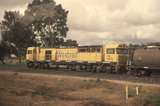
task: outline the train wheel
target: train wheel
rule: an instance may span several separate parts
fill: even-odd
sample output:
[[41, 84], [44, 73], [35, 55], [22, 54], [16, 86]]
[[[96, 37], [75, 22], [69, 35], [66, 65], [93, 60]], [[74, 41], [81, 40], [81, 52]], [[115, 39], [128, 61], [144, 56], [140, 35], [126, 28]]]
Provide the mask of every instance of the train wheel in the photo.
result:
[[60, 67], [59, 64], [55, 64], [55, 68], [57, 72]]
[[128, 70], [127, 75], [134, 75], [134, 71], [132, 70]]
[[86, 69], [87, 72], [91, 72], [92, 68], [89, 64], [88, 66], [87, 64]]
[[67, 69], [71, 71], [72, 69], [72, 65], [68, 65], [67, 67], [69, 68]]
[[49, 63], [46, 63], [46, 68], [49, 69], [50, 69], [50, 67]]
[[43, 63], [43, 68], [45, 69], [49, 69], [50, 68], [48, 63]]
[[105, 65], [101, 66], [97, 66], [98, 70], [103, 73], [111, 73], [112, 71], [112, 70], [111, 66]]
[[112, 67], [110, 66], [105, 66], [105, 71], [110, 74], [112, 73]]
[[29, 62], [27, 62], [26, 65], [29, 69], [30, 67]]
[[81, 70], [80, 69], [80, 65], [76, 65], [75, 67], [75, 71], [80, 72]]
[[86, 71], [86, 66], [85, 65], [81, 65], [80, 67], [81, 71]]
[[42, 63], [41, 65], [42, 69], [45, 69], [45, 63]]
[[95, 66], [94, 69], [95, 67], [94, 71], [95, 69], [97, 73], [100, 73], [104, 71], [102, 70], [101, 66]]
[[124, 70], [122, 69], [118, 69], [117, 72], [117, 74], [123, 74], [124, 72]]
[[39, 62], [38, 61], [37, 66], [40, 70], [41, 68], [41, 63]]
[[76, 66], [75, 65], [71, 65], [71, 71], [75, 71], [76, 70]]
[[80, 70], [83, 71], [84, 70], [83, 65], [80, 65]]
[[95, 70], [93, 65], [91, 65], [87, 68], [89, 68], [88, 71], [94, 73], [97, 71]]
[[67, 65], [66, 68], [68, 71], [70, 69], [70, 65]]
[[134, 71], [134, 76], [141, 77], [143, 72], [143, 70], [139, 69]]
[[33, 68], [33, 63], [32, 62], [28, 62], [27, 65], [28, 68]]
[[43, 69], [43, 63], [40, 63], [40, 69]]
[[28, 61], [26, 65], [29, 69], [30, 67], [31, 69], [30, 64]]
[[91, 67], [90, 65], [90, 70], [93, 74], [94, 73], [98, 72], [96, 68], [97, 67], [93, 65]]
[[35, 62], [33, 63], [34, 67], [33, 65], [34, 69], [36, 69], [38, 68], [38, 62]]

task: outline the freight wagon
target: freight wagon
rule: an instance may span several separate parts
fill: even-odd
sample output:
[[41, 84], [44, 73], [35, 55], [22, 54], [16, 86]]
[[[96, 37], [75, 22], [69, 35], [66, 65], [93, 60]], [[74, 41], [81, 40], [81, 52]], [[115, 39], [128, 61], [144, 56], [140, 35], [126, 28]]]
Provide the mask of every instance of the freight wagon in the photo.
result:
[[160, 72], [160, 47], [153, 46], [149, 46], [145, 48], [141, 48], [137, 49], [134, 51], [132, 60], [129, 70], [129, 74], [133, 74], [137, 76], [141, 76], [143, 75], [150, 76], [152, 72]]

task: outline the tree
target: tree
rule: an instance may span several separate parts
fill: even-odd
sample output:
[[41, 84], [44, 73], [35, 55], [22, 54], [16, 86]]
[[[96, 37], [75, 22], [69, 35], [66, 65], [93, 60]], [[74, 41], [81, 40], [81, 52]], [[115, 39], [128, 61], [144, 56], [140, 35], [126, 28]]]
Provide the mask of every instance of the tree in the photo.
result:
[[21, 62], [21, 53], [23, 52], [24, 48], [26, 48], [30, 46], [33, 46], [34, 42], [32, 38], [33, 33], [32, 32], [29, 28], [23, 25], [23, 23], [21, 23], [21, 15], [20, 17], [19, 12], [13, 11], [6, 11], [4, 17], [4, 18], [2, 22], [2, 29], [3, 29], [2, 33], [2, 37], [4, 42], [9, 42], [10, 44], [14, 44], [18, 50], [19, 51], [18, 56], [20, 59]]
[[42, 0], [43, 3], [54, 3], [52, 2], [56, 3], [52, 0]]
[[20, 20], [21, 19], [21, 15], [20, 17], [19, 12], [13, 11], [6, 11], [4, 16], [4, 20], [2, 21], [2, 25], [3, 29], [2, 36], [3, 40], [8, 42], [13, 43], [15, 44], [17, 48], [25, 48], [29, 46], [33, 45], [34, 41], [33, 43], [32, 35], [33, 35], [29, 28], [28, 28], [22, 24]]
[[9, 54], [9, 50], [7, 46], [4, 42], [1, 42], [0, 45], [0, 52], [1, 50], [0, 55], [0, 60], [2, 64], [5, 64], [4, 60], [5, 56], [7, 56]]
[[15, 54], [16, 55], [17, 54], [17, 50], [16, 49], [13, 45], [8, 42], [6, 42], [2, 41], [0, 44], [0, 60], [2, 64], [5, 64], [4, 60], [6, 56], [10, 57], [10, 54]]
[[46, 4], [50, 3], [54, 3], [54, 4], [56, 3], [52, 0], [33, 0], [31, 4], [28, 5], [28, 7], [38, 5], [43, 4], [47, 3]]
[[67, 19], [68, 11], [64, 10], [61, 5], [56, 5], [54, 1], [52, 0], [32, 0], [34, 1], [30, 4], [28, 6], [27, 10], [25, 11], [25, 15], [23, 18], [24, 22], [28, 24], [28, 26], [32, 29], [32, 33], [33, 31], [35, 36], [34, 36], [36, 43], [37, 41], [37, 46], [54, 47], [60, 46], [63, 40], [61, 39], [63, 39], [67, 36], [68, 28], [66, 22], [67, 24]]
[[21, 51], [21, 49], [23, 50], [30, 46], [56, 47], [61, 46], [64, 44], [69, 44], [67, 43], [63, 43], [65, 42], [64, 38], [66, 38], [68, 30], [69, 30], [67, 26], [67, 19], [68, 11], [64, 10], [61, 5], [56, 5], [56, 3], [52, 0], [33, 0], [31, 4], [28, 5], [28, 7], [25, 12], [24, 16], [22, 16], [16, 11], [6, 11], [2, 22], [3, 32], [2, 31], [3, 40], [7, 42], [15, 44], [17, 48]]
[[[32, 5], [38, 5], [42, 2], [40, 0], [33, 0]], [[31, 7], [31, 4], [30, 5]]]
[[74, 47], [78, 47], [78, 44], [76, 40], [69, 39], [67, 40], [65, 41], [67, 42], [64, 42], [63, 46]]

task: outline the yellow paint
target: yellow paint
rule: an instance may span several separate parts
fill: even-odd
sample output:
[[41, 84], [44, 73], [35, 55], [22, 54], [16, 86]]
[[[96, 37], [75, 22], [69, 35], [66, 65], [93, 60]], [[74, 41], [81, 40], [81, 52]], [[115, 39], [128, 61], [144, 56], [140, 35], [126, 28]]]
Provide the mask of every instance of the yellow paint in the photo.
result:
[[[112, 62], [116, 63], [120, 62], [121, 64], [121, 61], [127, 61], [128, 54], [122, 54], [124, 55], [118, 54], [117, 53], [116, 49], [121, 48], [126, 48], [126, 45], [117, 43], [110, 43], [112, 44], [107, 44], [103, 46], [103, 51], [104, 61], [108, 62]], [[107, 53], [107, 49], [114, 49], [114, 54], [109, 54]]]
[[[30, 47], [27, 49], [26, 60], [31, 61], [33, 61], [33, 50], [36, 48], [34, 47]], [[31, 51], [31, 54], [28, 54], [29, 51]]]
[[48, 50], [52, 51], [51, 58], [52, 61], [55, 61], [55, 57], [56, 49], [54, 48], [44, 48], [34, 47], [30, 47], [26, 50], [28, 51], [32, 51], [32, 54], [28, 54], [27, 52], [26, 56], [26, 60], [31, 61], [45, 61], [46, 60], [45, 57], [45, 52]]
[[78, 49], [76, 48], [59, 48], [61, 49], [56, 49], [56, 61], [76, 61], [77, 59]]
[[38, 60], [41, 61], [45, 61], [46, 59], [45, 51], [46, 52], [47, 51], [51, 51], [52, 55], [51, 53], [51, 60], [54, 61], [56, 60], [55, 53], [56, 53], [56, 49], [54, 48], [41, 48], [40, 51]]
[[[102, 50], [101, 52], [78, 52], [78, 48], [46, 48], [30, 47], [26, 50], [28, 51], [31, 50], [32, 52], [32, 54], [26, 54], [26, 60], [31, 61], [45, 61], [46, 59], [45, 51], [46, 52], [48, 50], [52, 51], [51, 57], [51, 61], [69, 61], [86, 62], [105, 62], [120, 63], [124, 64], [127, 61], [128, 57], [127, 59], [128, 54], [117, 54], [116, 49], [119, 48], [126, 48], [125, 45], [116, 43], [111, 43], [113, 44], [109, 44], [103, 45]], [[115, 52], [113, 54], [109, 54], [107, 53], [107, 49], [114, 49]]]
[[90, 62], [101, 62], [102, 60], [102, 54], [100, 53], [78, 53], [77, 61], [81, 61], [81, 62], [85, 61]]

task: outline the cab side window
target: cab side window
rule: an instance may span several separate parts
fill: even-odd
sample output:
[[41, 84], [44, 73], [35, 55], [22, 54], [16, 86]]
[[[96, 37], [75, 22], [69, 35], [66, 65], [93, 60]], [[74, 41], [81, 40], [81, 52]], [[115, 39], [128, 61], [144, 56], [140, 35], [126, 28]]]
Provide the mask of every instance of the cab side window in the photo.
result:
[[113, 48], [109, 48], [111, 49], [106, 49], [106, 53], [109, 54], [115, 54], [115, 49]]
[[27, 54], [32, 54], [32, 50], [28, 50]]
[[46, 52], [45, 50], [45, 56], [46, 60], [51, 60], [51, 56], [52, 52], [51, 50], [47, 50]]
[[45, 53], [48, 55], [51, 55], [51, 51], [49, 50], [48, 49]]

